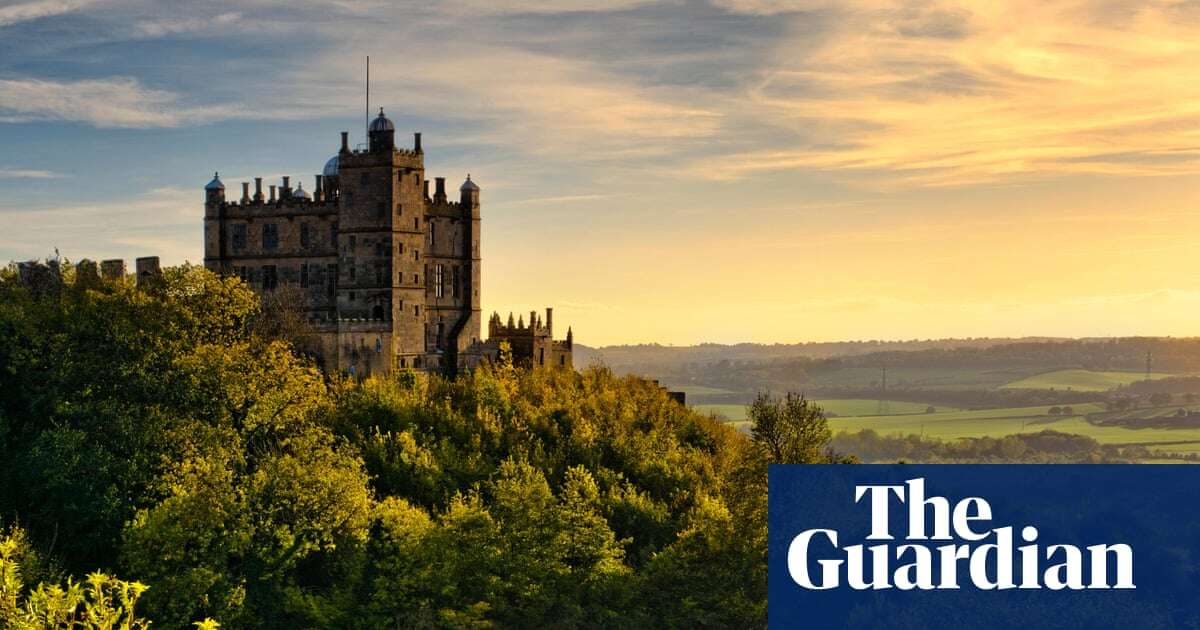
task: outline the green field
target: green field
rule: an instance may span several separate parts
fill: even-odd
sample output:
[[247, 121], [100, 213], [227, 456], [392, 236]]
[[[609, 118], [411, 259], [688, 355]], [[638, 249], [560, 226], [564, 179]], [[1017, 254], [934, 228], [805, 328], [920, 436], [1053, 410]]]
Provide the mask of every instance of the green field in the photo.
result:
[[[1144, 372], [1110, 371], [1101, 372], [1078, 369], [1067, 369], [1046, 372], [1004, 384], [1002, 389], [1053, 389], [1083, 391], [1105, 391], [1147, 379]], [[1173, 375], [1162, 373], [1151, 373], [1151, 379], [1165, 378]]]
[[[1132, 428], [1128, 426], [1091, 424], [1083, 415], [1092, 413], [1101, 418], [1119, 415], [1122, 419], [1169, 418], [1179, 408], [1175, 406], [1138, 409], [1122, 412], [1106, 412], [1102, 403], [1071, 404], [1074, 416], [1050, 416], [1048, 406], [969, 410], [938, 407], [936, 413], [924, 413], [927, 404], [886, 400], [887, 407], [885, 415], [878, 415], [879, 401], [852, 399], [834, 399], [813, 401], [836, 416], [829, 418], [830, 428], [835, 432], [855, 432], [866, 429], [872, 429], [883, 435], [917, 435], [949, 441], [964, 438], [999, 437], [1020, 433], [1033, 433], [1048, 429], [1062, 432], [1087, 436], [1103, 444], [1143, 445], [1163, 453], [1200, 453], [1200, 427], [1164, 427]], [[749, 431], [745, 405], [735, 404], [693, 405], [699, 413], [720, 415], [741, 431]]]
[[[860, 399], [830, 399], [811, 401], [828, 413], [840, 417], [854, 417], [880, 414], [881, 401]], [[699, 404], [691, 406], [701, 414], [716, 414], [731, 421], [741, 421], [746, 419], [746, 406], [738, 404]], [[929, 405], [925, 403], [919, 403], [903, 401], [882, 401], [882, 416], [904, 414], [924, 414]], [[938, 411], [958, 411], [956, 408], [935, 406]]]
[[[1025, 367], [982, 369], [955, 367], [895, 367], [887, 370], [887, 382], [889, 387], [905, 388], [962, 390], [967, 389], [993, 389], [1015, 381], [1036, 375], [1041, 370]], [[813, 375], [806, 385], [811, 388], [834, 387], [874, 388], [880, 386], [883, 374], [879, 368], [851, 367]]]
[[[1163, 452], [1200, 452], [1200, 428], [1132, 428], [1121, 426], [1099, 426], [1091, 424], [1081, 415], [1062, 417], [1049, 415], [1047, 406], [938, 413], [915, 416], [874, 416], [850, 418], [833, 418], [828, 422], [834, 431], [856, 432], [865, 429], [872, 429], [882, 434], [913, 434], [945, 440], [965, 438], [998, 437], [1019, 433], [1030, 433], [1050, 429], [1061, 432], [1087, 436], [1103, 444], [1142, 444]], [[1103, 411], [1100, 404], [1081, 404], [1072, 406], [1077, 415]]]

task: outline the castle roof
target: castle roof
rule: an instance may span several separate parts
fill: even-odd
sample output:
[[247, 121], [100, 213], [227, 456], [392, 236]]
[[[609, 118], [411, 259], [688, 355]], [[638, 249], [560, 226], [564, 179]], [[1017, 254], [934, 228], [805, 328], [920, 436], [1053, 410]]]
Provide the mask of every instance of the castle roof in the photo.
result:
[[460, 191], [479, 191], [480, 189], [477, 184], [472, 181], [469, 174], [468, 174], [467, 178], [460, 188]]
[[334, 155], [324, 164], [322, 175], [325, 177], [337, 176], [339, 167], [339, 159], [338, 155]]
[[392, 122], [384, 115], [382, 107], [376, 119], [371, 122], [369, 126], [369, 132], [390, 131], [394, 131], [395, 128]]
[[214, 172], [214, 176], [212, 180], [203, 188], [206, 190], [224, 190], [225, 187], [221, 181], [217, 172]]
[[302, 186], [302, 183], [298, 183], [297, 187], [292, 193], [292, 198], [310, 199], [309, 193], [304, 190]]

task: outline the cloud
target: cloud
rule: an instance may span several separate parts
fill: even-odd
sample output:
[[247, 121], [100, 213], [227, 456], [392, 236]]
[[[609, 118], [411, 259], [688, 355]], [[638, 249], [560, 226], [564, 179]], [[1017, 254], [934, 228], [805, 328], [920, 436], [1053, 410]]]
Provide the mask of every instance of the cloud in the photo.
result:
[[169, 91], [147, 88], [134, 78], [119, 77], [113, 78], [66, 81], [21, 78], [15, 79], [0, 79], [0, 122], [26, 122], [44, 120], [79, 122], [103, 128], [158, 128], [209, 123], [216, 120], [252, 117], [253, 113], [233, 105], [191, 106], [185, 104], [179, 95]]
[[0, 168], [0, 179], [55, 179], [67, 177], [66, 175], [46, 170], [27, 169], [5, 168]]
[[196, 191], [171, 188], [162, 188], [149, 191], [132, 199], [58, 206], [22, 207], [0, 207], [0, 253], [17, 261], [45, 257], [56, 248], [73, 261], [82, 258], [96, 259], [136, 255], [158, 255], [169, 265], [187, 260], [198, 261], [202, 254], [196, 229], [198, 200]]
[[1010, 3], [932, 2], [904, 6], [889, 2], [855, 2], [843, 15], [834, 37], [810, 54], [794, 56], [795, 41], [783, 42], [747, 95], [753, 114], [785, 128], [809, 130], [816, 136], [805, 144], [758, 146], [693, 160], [688, 171], [696, 177], [735, 179], [766, 173], [801, 170], [848, 171], [880, 176], [893, 184], [917, 186], [962, 186], [988, 182], [1060, 176], [1064, 174], [1149, 175], [1200, 172], [1200, 108], [1199, 23], [1177, 20], [1177, 9], [1171, 4], [1148, 4], [1117, 24], [1103, 18], [1103, 7], [1060, 2], [1027, 1]]
[[62, 14], [74, 11], [92, 3], [91, 0], [37, 0], [32, 2], [21, 3], [0, 7], [0, 28], [23, 22]]
[[[414, 50], [400, 62], [372, 63], [372, 102], [404, 108], [404, 113], [465, 120], [483, 129], [474, 140], [502, 144], [521, 152], [561, 156], [568, 155], [580, 160], [632, 158], [661, 155], [677, 150], [679, 143], [710, 137], [720, 129], [722, 112], [699, 103], [689, 91], [635, 84], [592, 63], [517, 50], [471, 45], [455, 40], [452, 45], [433, 43]], [[342, 84], [348, 90], [358, 89], [352, 83], [362, 71], [354, 66], [360, 57], [348, 51], [323, 54], [324, 64], [304, 72], [324, 77], [348, 77]]]
[[135, 26], [138, 32], [147, 37], [162, 37], [225, 28], [241, 19], [242, 14], [237, 12], [225, 12], [213, 16], [168, 18], [138, 21]]

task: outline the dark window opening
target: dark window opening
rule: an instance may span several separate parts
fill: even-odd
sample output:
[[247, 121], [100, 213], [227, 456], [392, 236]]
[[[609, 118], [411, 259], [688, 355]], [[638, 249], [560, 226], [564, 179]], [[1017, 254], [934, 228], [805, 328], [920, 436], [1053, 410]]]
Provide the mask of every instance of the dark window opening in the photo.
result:
[[247, 240], [247, 234], [246, 225], [242, 224], [236, 224], [232, 226], [232, 248], [235, 252], [244, 250], [246, 248]]
[[378, 320], [382, 320], [384, 316], [383, 308], [379, 305], [375, 305], [372, 310], [372, 317]]
[[277, 288], [278, 283], [276, 266], [272, 265], [267, 265], [263, 267], [263, 289], [268, 291]]
[[309, 285], [309, 267], [307, 263], [302, 263], [300, 266], [300, 272], [299, 283], [301, 288], [307, 288]]
[[262, 237], [262, 246], [264, 250], [275, 250], [278, 246], [278, 227], [274, 224], [266, 224], [263, 226]]
[[311, 247], [311, 233], [310, 226], [306, 223], [302, 223], [300, 226], [300, 243], [302, 248], [307, 249]]

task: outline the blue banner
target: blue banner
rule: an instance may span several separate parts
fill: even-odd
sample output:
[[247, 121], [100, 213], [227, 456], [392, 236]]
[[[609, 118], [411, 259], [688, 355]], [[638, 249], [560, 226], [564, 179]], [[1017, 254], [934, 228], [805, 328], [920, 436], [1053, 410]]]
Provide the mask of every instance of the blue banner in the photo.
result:
[[769, 627], [774, 628], [981, 628], [1200, 628], [1200, 465], [772, 465], [769, 476]]

